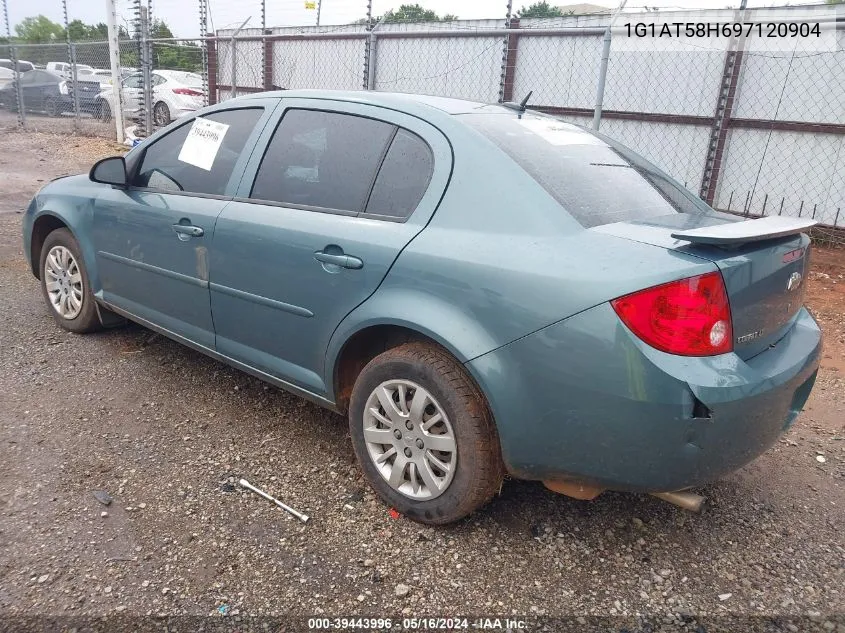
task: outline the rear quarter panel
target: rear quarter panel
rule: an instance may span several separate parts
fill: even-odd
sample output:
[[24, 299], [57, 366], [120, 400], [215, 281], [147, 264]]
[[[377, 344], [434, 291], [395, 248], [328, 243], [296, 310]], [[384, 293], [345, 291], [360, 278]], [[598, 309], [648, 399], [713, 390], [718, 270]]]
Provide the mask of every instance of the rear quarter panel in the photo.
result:
[[401, 325], [420, 332], [440, 343], [463, 363], [537, 330], [637, 288], [714, 270], [716, 266], [699, 258], [583, 229], [529, 176], [494, 145], [460, 123], [460, 117], [443, 117], [437, 124], [451, 140], [454, 153], [453, 175], [446, 193], [428, 226], [407, 245], [374, 295], [345, 318], [334, 334], [327, 353], [327, 369], [333, 369], [344, 342], [360, 329], [379, 324]]

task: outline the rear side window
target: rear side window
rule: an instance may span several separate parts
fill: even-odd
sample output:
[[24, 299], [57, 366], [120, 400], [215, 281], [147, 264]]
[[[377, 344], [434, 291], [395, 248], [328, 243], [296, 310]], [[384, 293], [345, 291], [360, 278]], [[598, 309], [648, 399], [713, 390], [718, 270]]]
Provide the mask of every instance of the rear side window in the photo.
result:
[[385, 157], [366, 207], [366, 213], [397, 218], [407, 218], [415, 209], [425, 192], [431, 179], [433, 168], [433, 159], [431, 149], [419, 136], [403, 129], [399, 129]]
[[363, 211], [370, 191], [388, 145], [395, 132], [395, 126], [384, 122], [353, 115], [313, 110], [294, 109], [286, 112], [270, 142], [257, 174], [250, 197], [254, 199], [275, 202], [293, 206], [320, 208], [358, 213]]
[[132, 182], [133, 186], [173, 191], [217, 195], [223, 195], [235, 165], [245, 147], [246, 143], [263, 112], [262, 107], [214, 112], [203, 117], [229, 126], [224, 135], [220, 146], [208, 170], [179, 159], [182, 147], [192, 127], [192, 120], [154, 142], [146, 149], [139, 168]]
[[519, 118], [514, 112], [504, 112], [491, 114], [472, 114], [461, 116], [462, 120], [486, 136], [505, 152], [586, 228], [623, 221], [635, 221], [674, 213], [699, 213], [707, 211], [706, 207], [633, 152], [578, 127], [548, 116], [526, 113]]

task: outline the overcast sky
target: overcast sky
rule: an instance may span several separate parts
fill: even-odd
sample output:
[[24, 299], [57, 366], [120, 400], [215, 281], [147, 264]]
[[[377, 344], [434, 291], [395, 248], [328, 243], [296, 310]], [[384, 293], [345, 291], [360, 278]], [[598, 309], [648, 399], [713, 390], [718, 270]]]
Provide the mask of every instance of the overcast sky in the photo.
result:
[[[196, 0], [152, 0], [154, 17], [165, 19], [177, 37], [196, 37], [199, 33], [199, 21]], [[249, 26], [261, 26], [261, 0], [209, 0], [211, 29], [231, 28], [250, 18]], [[503, 18], [506, 11], [506, 0], [418, 0], [419, 4], [440, 14], [452, 13], [463, 19]], [[314, 25], [317, 11], [305, 10], [305, 0], [267, 0], [267, 26]], [[62, 0], [7, 0], [10, 21], [13, 26], [28, 16], [43, 14], [57, 22], [62, 22]], [[323, 0], [321, 12], [321, 24], [343, 24], [366, 16], [366, 0]], [[715, 9], [739, 5], [733, 0], [629, 0], [628, 8], [638, 8], [644, 5], [666, 9], [697, 8]], [[69, 19], [79, 19], [87, 23], [105, 22], [106, 0], [67, 0]], [[118, 0], [118, 14], [126, 24], [131, 22], [133, 15], [131, 0]], [[403, 4], [401, 0], [372, 0], [374, 15]], [[773, 5], [772, 0], [749, 0], [749, 6]], [[616, 3], [603, 0], [588, 0], [593, 4], [613, 7]], [[514, 11], [534, 0], [514, 3]], [[550, 4], [566, 4], [565, 0], [551, 0]], [[411, 3], [416, 0], [404, 0]]]

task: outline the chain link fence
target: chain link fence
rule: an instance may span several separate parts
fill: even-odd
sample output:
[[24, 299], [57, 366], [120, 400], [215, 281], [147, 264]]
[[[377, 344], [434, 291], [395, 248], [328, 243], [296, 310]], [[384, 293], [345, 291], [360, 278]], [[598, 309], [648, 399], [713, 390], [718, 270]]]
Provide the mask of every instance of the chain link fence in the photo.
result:
[[[609, 14], [540, 19], [456, 20], [410, 23], [374, 17], [368, 8], [366, 17], [348, 25], [217, 30], [216, 35], [194, 40], [135, 38], [120, 42], [120, 92], [127, 129], [141, 137], [176, 118], [209, 104], [264, 90], [308, 88], [405, 92], [463, 98], [485, 102], [520, 101], [530, 94], [528, 106], [601, 131], [644, 155], [717, 209], [749, 217], [776, 215], [814, 218], [821, 224], [817, 238], [834, 243], [845, 244], [845, 25], [838, 24], [835, 50], [814, 50], [797, 38], [786, 51], [763, 51], [744, 47], [742, 38], [721, 37], [677, 40], [655, 47], [651, 41], [638, 44], [608, 31]], [[113, 136], [116, 103], [110, 75], [107, 42], [72, 42], [68, 44], [0, 46], [0, 58], [17, 60], [18, 70], [0, 91], [0, 122], [16, 119], [26, 129], [59, 129]], [[54, 100], [26, 89], [26, 77], [39, 69], [55, 71], [61, 63], [63, 75]], [[689, 13], [661, 13], [661, 21], [688, 21]]]

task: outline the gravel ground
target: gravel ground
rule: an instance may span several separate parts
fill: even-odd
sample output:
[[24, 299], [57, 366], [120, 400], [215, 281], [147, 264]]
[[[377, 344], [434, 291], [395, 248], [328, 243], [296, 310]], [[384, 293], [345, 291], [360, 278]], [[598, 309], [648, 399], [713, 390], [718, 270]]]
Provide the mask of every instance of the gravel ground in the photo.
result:
[[[301, 615], [394, 617], [430, 615], [567, 616], [651, 616], [676, 627], [696, 616], [805, 616], [776, 630], [845, 630], [845, 549], [842, 536], [845, 499], [845, 253], [817, 252], [809, 299], [828, 335], [824, 364], [806, 413], [772, 449], [749, 466], [703, 489], [709, 505], [697, 516], [647, 496], [609, 492], [588, 503], [552, 494], [537, 483], [508, 481], [492, 504], [460, 524], [435, 530], [391, 515], [368, 488], [355, 464], [344, 419], [136, 326], [83, 337], [56, 328], [22, 257], [19, 210], [41, 182], [67, 170], [85, 170], [95, 158], [114, 152], [114, 145], [99, 140], [37, 134], [1, 134], [0, 182], [16, 184], [0, 192], [0, 368], [0, 630], [23, 630], [24, 616], [207, 615], [217, 616]], [[313, 518], [306, 526], [234, 484], [242, 475]], [[94, 491], [106, 491], [113, 499], [108, 507], [95, 499]]]

